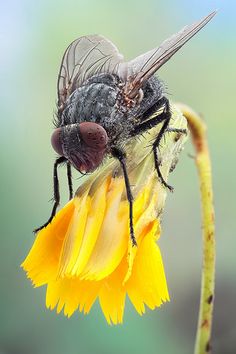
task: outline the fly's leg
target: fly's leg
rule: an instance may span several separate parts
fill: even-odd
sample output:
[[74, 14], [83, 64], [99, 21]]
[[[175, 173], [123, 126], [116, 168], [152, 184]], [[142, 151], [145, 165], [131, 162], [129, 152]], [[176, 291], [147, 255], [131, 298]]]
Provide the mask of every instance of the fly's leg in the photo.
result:
[[158, 177], [161, 183], [171, 191], [173, 191], [173, 187], [167, 184], [167, 183], [164, 179], [160, 170], [160, 165], [158, 157], [158, 150], [161, 140], [166, 132], [170, 128], [168, 128], [171, 117], [170, 105], [168, 100], [166, 97], [162, 97], [155, 105], [156, 112], [157, 111], [162, 107], [160, 106], [164, 106], [164, 108], [163, 112], [154, 117], [147, 120], [135, 127], [134, 131], [132, 133], [133, 137], [148, 130], [152, 128], [161, 123], [163, 123], [161, 128], [153, 144], [152, 148], [154, 156], [154, 161], [156, 172], [157, 170]]
[[122, 168], [125, 182], [127, 198], [129, 203], [129, 220], [130, 236], [132, 243], [133, 246], [137, 246], [137, 242], [134, 234], [133, 219], [133, 196], [131, 190], [129, 179], [127, 171], [126, 162], [126, 157], [124, 152], [117, 148], [113, 148], [112, 151], [112, 155], [119, 160], [120, 163]]
[[171, 128], [169, 126], [166, 130], [166, 133], [176, 133], [181, 135], [183, 134], [187, 135], [188, 133], [187, 129], [175, 128]]
[[66, 161], [66, 158], [62, 156], [58, 158], [57, 158], [54, 164], [53, 173], [54, 192], [54, 198], [53, 196], [54, 202], [54, 203], [50, 218], [48, 220], [46, 223], [34, 230], [34, 233], [36, 233], [48, 225], [52, 220], [56, 213], [57, 207], [58, 207], [60, 202], [59, 183], [57, 169], [58, 166]]
[[171, 117], [167, 112], [166, 114], [166, 118], [159, 133], [156, 138], [153, 144], [153, 148], [154, 160], [155, 168], [157, 172], [158, 176], [159, 179], [162, 184], [171, 191], [173, 192], [173, 187], [168, 184], [163, 177], [162, 174], [160, 170], [160, 164], [158, 158], [158, 150], [161, 140], [167, 129], [169, 124], [170, 118]]
[[71, 165], [69, 161], [67, 161], [67, 177], [68, 181], [69, 193], [69, 199], [70, 201], [73, 197], [73, 189], [72, 178]]

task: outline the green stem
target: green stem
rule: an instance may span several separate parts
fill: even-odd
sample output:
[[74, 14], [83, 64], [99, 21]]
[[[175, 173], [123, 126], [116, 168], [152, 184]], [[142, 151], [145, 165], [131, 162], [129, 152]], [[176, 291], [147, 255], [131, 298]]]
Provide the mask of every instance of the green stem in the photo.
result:
[[207, 141], [206, 134], [206, 127], [200, 116], [193, 111], [188, 106], [181, 104], [177, 104], [188, 122], [188, 126], [190, 130], [193, 144], [196, 151], [196, 156], [195, 160], [199, 178], [202, 210], [203, 236], [203, 261], [202, 270], [201, 293], [198, 323], [195, 346], [195, 354], [201, 354], [208, 353], [212, 350], [210, 345], [211, 335], [213, 307], [215, 280], [215, 228], [214, 217], [213, 194], [212, 186], [211, 165]]

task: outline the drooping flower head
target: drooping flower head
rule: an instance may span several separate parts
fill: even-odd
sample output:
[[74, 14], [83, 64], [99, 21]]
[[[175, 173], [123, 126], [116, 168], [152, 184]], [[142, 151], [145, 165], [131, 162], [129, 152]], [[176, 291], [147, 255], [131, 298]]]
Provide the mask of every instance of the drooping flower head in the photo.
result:
[[[156, 242], [160, 235], [160, 219], [163, 209], [167, 192], [165, 188], [159, 181], [154, 166], [154, 161], [152, 151], [152, 143], [161, 127], [157, 126], [149, 131], [126, 146], [128, 172], [134, 198], [134, 230], [137, 241], [137, 247], [132, 246], [129, 229], [129, 208], [123, 175], [119, 162], [113, 159], [109, 159], [96, 171], [87, 177], [76, 193], [74, 198], [61, 209], [50, 224], [39, 232], [29, 253], [22, 265], [35, 287], [47, 285], [46, 306], [51, 309], [56, 308], [58, 313], [63, 310], [65, 315], [69, 317], [77, 310], [88, 314], [97, 297], [108, 323], [122, 323], [125, 304], [127, 294], [139, 314], [143, 314], [145, 310], [145, 305], [151, 309], [158, 307], [164, 302], [168, 301], [169, 297], [160, 250]], [[162, 175], [166, 179], [176, 164], [186, 136], [173, 132], [167, 132], [164, 137], [159, 152]], [[172, 128], [186, 128], [186, 121], [180, 112], [172, 106], [173, 113], [171, 123]]]

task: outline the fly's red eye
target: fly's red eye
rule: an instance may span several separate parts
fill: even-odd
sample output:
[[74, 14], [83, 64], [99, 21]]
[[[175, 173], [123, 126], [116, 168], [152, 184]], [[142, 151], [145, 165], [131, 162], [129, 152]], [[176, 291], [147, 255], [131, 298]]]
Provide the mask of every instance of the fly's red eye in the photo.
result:
[[107, 144], [108, 140], [108, 137], [106, 132], [104, 128], [100, 125], [96, 123], [90, 122], [83, 122], [81, 123], [80, 124], [80, 134], [82, 139], [89, 147], [101, 150], [105, 148]]
[[55, 129], [51, 137], [51, 144], [53, 148], [58, 154], [62, 156], [63, 155], [63, 151], [61, 141], [61, 128], [56, 128], [58, 129]]

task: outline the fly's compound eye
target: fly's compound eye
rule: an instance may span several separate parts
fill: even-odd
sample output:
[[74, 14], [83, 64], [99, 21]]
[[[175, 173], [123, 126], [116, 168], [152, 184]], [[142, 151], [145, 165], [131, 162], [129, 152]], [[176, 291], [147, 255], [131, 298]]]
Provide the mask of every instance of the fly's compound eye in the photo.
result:
[[55, 129], [51, 137], [51, 144], [53, 148], [59, 155], [63, 156], [63, 152], [61, 140], [61, 128], [56, 128], [58, 129]]
[[106, 146], [108, 141], [108, 137], [106, 132], [104, 128], [100, 125], [96, 123], [90, 122], [84, 122], [80, 123], [80, 135], [82, 139], [85, 143], [88, 146], [95, 149], [99, 149], [100, 150], [105, 149]]

